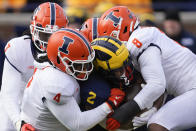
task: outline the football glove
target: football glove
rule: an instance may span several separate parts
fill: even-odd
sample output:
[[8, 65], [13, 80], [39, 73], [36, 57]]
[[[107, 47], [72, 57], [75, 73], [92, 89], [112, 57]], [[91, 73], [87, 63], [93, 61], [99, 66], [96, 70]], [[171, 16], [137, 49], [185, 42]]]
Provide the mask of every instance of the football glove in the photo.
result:
[[21, 128], [21, 131], [35, 131], [35, 127], [34, 129], [33, 126], [29, 124], [25, 123], [27, 124], [23, 124]]
[[110, 96], [106, 102], [112, 111], [118, 107], [120, 103], [124, 100], [125, 94], [123, 91], [118, 88], [112, 88], [110, 94]]
[[111, 117], [107, 119], [106, 124], [106, 129], [109, 130], [114, 130], [119, 128], [120, 127], [120, 123], [116, 120], [113, 118]]
[[126, 123], [127, 121], [132, 120], [135, 115], [141, 111], [138, 105], [134, 100], [131, 100], [127, 102], [121, 106], [117, 109], [115, 111], [110, 118], [107, 119], [106, 124], [106, 128], [109, 130], [114, 130], [120, 127], [121, 125]]

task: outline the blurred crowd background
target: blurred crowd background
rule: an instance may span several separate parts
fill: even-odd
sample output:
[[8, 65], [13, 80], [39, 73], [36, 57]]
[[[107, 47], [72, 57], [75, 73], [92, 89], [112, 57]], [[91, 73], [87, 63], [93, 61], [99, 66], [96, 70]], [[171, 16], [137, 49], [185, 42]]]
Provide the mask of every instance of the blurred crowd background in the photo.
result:
[[[69, 26], [76, 28], [80, 28], [80, 27], [85, 20], [92, 17], [98, 17], [104, 12], [110, 8], [116, 5], [122, 5], [126, 6], [134, 13], [139, 17], [142, 25], [151, 26], [156, 26], [163, 30], [167, 35], [175, 40], [181, 44], [188, 47], [196, 54], [196, 2], [195, 0], [0, 0], [0, 65], [4, 65], [3, 64], [3, 57], [4, 59], [3, 49], [8, 40], [14, 37], [21, 36], [24, 31], [29, 28], [30, 20], [34, 9], [40, 4], [48, 1], [57, 3], [64, 8], [70, 22]], [[0, 74], [1, 76], [2, 66], [0, 66]]]
[[[93, 17], [98, 17], [104, 12], [115, 5], [122, 5], [126, 6], [139, 17], [143, 25], [153, 24], [157, 26], [164, 31], [169, 29], [163, 29], [168, 27], [168, 25], [165, 25], [165, 21], [170, 19], [180, 23], [180, 25], [176, 28], [181, 28], [181, 26], [188, 31], [194, 35], [196, 35], [196, 0], [0, 0], [0, 38], [1, 42], [6, 43], [7, 41], [15, 36], [20, 36], [25, 29], [29, 27], [30, 18], [34, 9], [41, 3], [48, 1], [57, 3], [64, 7], [70, 22], [70, 26], [74, 27], [79, 28], [82, 23], [87, 19]], [[170, 26], [168, 28], [175, 28]]]

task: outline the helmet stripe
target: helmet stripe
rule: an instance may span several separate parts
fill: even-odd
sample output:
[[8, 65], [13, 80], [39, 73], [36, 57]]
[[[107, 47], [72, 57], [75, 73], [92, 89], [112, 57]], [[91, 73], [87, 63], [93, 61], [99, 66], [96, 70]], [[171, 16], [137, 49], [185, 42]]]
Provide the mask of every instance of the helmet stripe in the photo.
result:
[[63, 28], [58, 31], [64, 30], [62, 31], [65, 31], [70, 32], [76, 35], [77, 36], [84, 42], [88, 49], [91, 55], [92, 51], [90, 45], [90, 44], [85, 37], [80, 34], [77, 32], [73, 30], [67, 28]]
[[93, 31], [92, 29], [92, 35], [93, 33], [92, 38], [93, 36], [92, 40], [97, 38], [98, 36], [97, 32], [97, 28], [98, 18], [93, 18], [92, 27]]
[[53, 25], [55, 24], [55, 19], [56, 15], [55, 17], [56, 13], [55, 8], [55, 3], [50, 3], [50, 24]]
[[117, 53], [116, 52], [120, 47], [122, 45], [119, 41], [115, 41], [112, 39], [111, 38], [109, 39], [105, 37], [102, 37], [95, 39], [95, 41], [92, 41], [96, 43], [96, 41], [100, 41], [98, 44], [98, 45], [107, 49], [113, 52], [113, 53]]

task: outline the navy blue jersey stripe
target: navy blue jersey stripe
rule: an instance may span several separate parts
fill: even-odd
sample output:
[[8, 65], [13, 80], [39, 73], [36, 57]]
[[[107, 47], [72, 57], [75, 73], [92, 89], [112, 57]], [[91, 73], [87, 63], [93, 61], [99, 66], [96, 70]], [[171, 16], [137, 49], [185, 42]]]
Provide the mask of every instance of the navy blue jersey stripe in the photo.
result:
[[92, 51], [90, 45], [86, 38], [77, 32], [73, 30], [67, 28], [63, 28], [59, 30], [63, 30], [69, 32], [70, 32], [76, 35], [83, 40], [88, 49], [91, 55]]
[[55, 7], [55, 3], [50, 3], [50, 8], [51, 6], [50, 11], [50, 17], [51, 17], [50, 21], [51, 25], [54, 25], [55, 23], [55, 13], [56, 15]]
[[97, 32], [97, 28], [98, 18], [93, 18], [92, 29], [93, 29], [92, 34], [93, 32], [92, 37], [93, 37], [92, 40], [96, 39], [98, 36]]
[[5, 56], [6, 60], [10, 63], [10, 65], [14, 68], [20, 73], [23, 73], [18, 69], [11, 63], [7, 57], [8, 56]]

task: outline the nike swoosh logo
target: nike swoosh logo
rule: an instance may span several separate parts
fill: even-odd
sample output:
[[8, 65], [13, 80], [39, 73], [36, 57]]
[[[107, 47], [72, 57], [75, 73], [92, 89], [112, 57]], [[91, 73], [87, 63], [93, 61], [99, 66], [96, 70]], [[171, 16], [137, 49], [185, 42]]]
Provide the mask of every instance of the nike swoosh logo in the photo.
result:
[[116, 96], [115, 99], [117, 100], [121, 98], [121, 97]]

